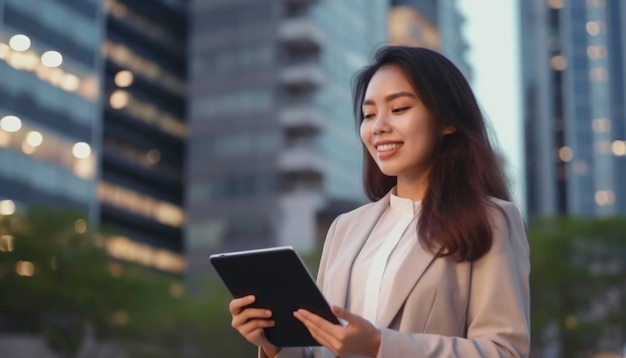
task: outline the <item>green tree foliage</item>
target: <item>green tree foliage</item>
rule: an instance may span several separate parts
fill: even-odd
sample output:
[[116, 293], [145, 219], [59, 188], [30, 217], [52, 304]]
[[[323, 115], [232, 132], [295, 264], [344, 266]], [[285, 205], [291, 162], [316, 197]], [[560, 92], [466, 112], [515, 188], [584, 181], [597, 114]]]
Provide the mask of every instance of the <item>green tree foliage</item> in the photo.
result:
[[99, 338], [111, 338], [116, 327], [122, 324], [129, 315], [150, 314], [151, 302], [158, 303], [160, 297], [167, 298], [169, 280], [157, 276], [144, 270], [130, 270], [117, 278], [110, 272], [111, 265], [120, 265], [111, 262], [102, 246], [102, 239], [87, 230], [87, 223], [80, 213], [37, 208], [20, 215], [5, 216], [0, 219], [0, 276], [3, 293], [0, 297], [0, 314], [5, 331], [42, 333], [49, 347], [65, 356], [74, 356], [81, 346], [87, 325], [92, 325]]
[[81, 213], [37, 208], [26, 213], [0, 217], [0, 326], [3, 332], [30, 333], [42, 335], [50, 348], [64, 357], [75, 357], [81, 348], [88, 328], [93, 328], [97, 339], [115, 342], [132, 357], [158, 358], [175, 357], [203, 357], [212, 356], [229, 357], [254, 355], [255, 348], [238, 335], [230, 326], [230, 317], [227, 306], [231, 297], [216, 277], [207, 277], [203, 285], [204, 293], [194, 298], [184, 294], [182, 278], [156, 272], [134, 265], [117, 263], [109, 258], [103, 246], [103, 236], [85, 229], [86, 222]]
[[561, 217], [543, 220], [533, 224], [529, 232], [529, 239], [531, 247], [531, 283], [532, 325], [533, 343], [538, 346], [544, 344], [544, 334], [546, 327], [551, 326], [558, 328], [563, 357], [576, 357], [578, 353], [584, 355], [597, 349], [599, 339], [612, 327], [619, 327], [626, 331], [626, 310], [623, 301], [626, 297], [626, 218], [613, 218], [594, 220]]

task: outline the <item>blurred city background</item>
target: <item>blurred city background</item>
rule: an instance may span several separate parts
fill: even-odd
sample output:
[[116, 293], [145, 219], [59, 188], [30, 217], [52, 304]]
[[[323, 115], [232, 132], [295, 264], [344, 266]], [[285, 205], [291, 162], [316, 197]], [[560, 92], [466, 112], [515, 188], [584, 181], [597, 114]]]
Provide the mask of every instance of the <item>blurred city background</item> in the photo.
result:
[[532, 253], [532, 357], [626, 357], [626, 36], [626, 3], [620, 0], [0, 0], [0, 355], [7, 357], [253, 357], [256, 349], [231, 329], [227, 306], [230, 296], [211, 268], [207, 256], [217, 252], [283, 245], [295, 246], [315, 273], [322, 241], [333, 218], [366, 202], [361, 183], [361, 148], [351, 112], [350, 80], [354, 72], [367, 63], [376, 47], [391, 43], [428, 47], [447, 55], [471, 81], [507, 167], [515, 199], [526, 218]]

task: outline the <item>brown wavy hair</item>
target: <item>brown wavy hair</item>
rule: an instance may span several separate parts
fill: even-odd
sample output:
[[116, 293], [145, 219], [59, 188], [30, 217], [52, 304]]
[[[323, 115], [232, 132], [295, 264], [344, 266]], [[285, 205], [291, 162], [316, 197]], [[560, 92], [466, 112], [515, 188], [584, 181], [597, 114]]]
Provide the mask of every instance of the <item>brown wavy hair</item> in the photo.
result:
[[[396, 65], [401, 68], [417, 94], [436, 122], [435, 127], [439, 129], [450, 126], [456, 129], [452, 134], [444, 135], [437, 139], [428, 176], [428, 186], [422, 202], [422, 211], [418, 224], [418, 236], [421, 244], [427, 249], [441, 257], [449, 257], [457, 261], [476, 261], [491, 249], [492, 241], [492, 232], [488, 216], [489, 197], [510, 200], [508, 187], [500, 159], [490, 141], [481, 111], [469, 84], [458, 68], [444, 56], [432, 50], [401, 46], [384, 46], [376, 52], [373, 63], [360, 70], [353, 79], [353, 101], [357, 130], [363, 119], [362, 105], [368, 84], [376, 72], [384, 65]], [[366, 194], [371, 200], [381, 200], [396, 184], [397, 178], [384, 175], [363, 144], [364, 162], [363, 181]]]

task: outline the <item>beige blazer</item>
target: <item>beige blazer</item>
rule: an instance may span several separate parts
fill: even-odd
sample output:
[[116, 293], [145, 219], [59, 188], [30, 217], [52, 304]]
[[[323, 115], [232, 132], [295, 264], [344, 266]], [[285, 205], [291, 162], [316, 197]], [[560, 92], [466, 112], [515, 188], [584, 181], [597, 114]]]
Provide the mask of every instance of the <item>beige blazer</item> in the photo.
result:
[[[458, 263], [446, 258], [437, 258], [419, 245], [415, 245], [407, 260], [403, 263], [392, 285], [392, 299], [381, 303], [380, 312], [383, 324], [380, 328], [382, 333], [380, 358], [421, 357], [528, 357], [530, 345], [529, 247], [522, 218], [514, 204], [494, 198], [489, 214], [493, 233], [493, 246], [487, 254], [473, 263]], [[328, 302], [345, 308], [352, 264], [389, 203], [390, 193], [383, 198], [341, 215], [331, 225], [324, 245], [317, 281]], [[278, 354], [279, 358], [334, 357], [326, 348], [285, 348]], [[264, 357], [260, 350], [259, 356]]]

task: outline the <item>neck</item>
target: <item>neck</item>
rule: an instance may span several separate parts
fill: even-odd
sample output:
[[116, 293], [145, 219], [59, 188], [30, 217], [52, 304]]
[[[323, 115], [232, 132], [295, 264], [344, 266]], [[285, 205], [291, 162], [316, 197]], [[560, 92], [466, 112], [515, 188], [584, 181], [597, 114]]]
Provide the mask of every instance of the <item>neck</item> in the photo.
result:
[[411, 177], [401, 176], [397, 176], [397, 196], [410, 199], [413, 201], [421, 201], [424, 197], [428, 187], [427, 174], [425, 171], [423, 174], [416, 176]]

